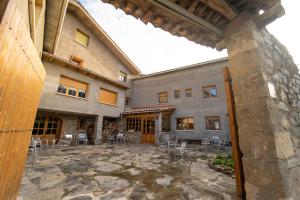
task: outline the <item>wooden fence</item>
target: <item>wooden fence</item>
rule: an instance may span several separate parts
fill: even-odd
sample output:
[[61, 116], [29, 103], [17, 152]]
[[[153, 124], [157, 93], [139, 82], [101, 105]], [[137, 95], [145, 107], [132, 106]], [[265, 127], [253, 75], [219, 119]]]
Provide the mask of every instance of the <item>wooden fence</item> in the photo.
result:
[[26, 27], [21, 15], [17, 8], [15, 0], [10, 0], [8, 3], [0, 25], [0, 186], [0, 199], [5, 200], [16, 199], [23, 172], [33, 125], [43, 84], [45, 76], [45, 71], [35, 47], [30, 37], [30, 34]]

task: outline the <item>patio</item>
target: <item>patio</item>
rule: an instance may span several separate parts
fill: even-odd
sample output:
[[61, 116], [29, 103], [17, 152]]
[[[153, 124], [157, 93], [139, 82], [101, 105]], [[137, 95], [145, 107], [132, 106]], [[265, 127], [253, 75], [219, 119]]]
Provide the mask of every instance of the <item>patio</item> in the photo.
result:
[[235, 180], [230, 177], [217, 172], [209, 168], [207, 162], [202, 153], [198, 151], [192, 152], [192, 159], [183, 159], [179, 156], [169, 156], [166, 149], [157, 147], [150, 145], [115, 145], [109, 149], [105, 143], [104, 145], [71, 147], [56, 150], [53, 154], [45, 151], [39, 153], [38, 159], [32, 168], [30, 157], [28, 159], [19, 194], [19, 199], [29, 200], [35, 200], [39, 199], [44, 200], [60, 199], [67, 200], [88, 200], [97, 199], [101, 200], [116, 199], [134, 199], [138, 200], [143, 199], [167, 200], [184, 199], [197, 199], [201, 200], [214, 199], [235, 199]]

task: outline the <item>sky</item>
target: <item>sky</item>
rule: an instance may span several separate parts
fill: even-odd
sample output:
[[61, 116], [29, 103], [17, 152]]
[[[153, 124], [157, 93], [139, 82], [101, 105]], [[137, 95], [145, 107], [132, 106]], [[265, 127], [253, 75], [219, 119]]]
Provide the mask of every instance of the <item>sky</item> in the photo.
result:
[[[131, 16], [127, 15], [120, 9], [115, 9], [112, 5], [103, 3], [99, 0], [79, 0], [82, 4], [90, 13], [99, 24], [110, 36], [122, 50], [137, 66], [144, 74], [146, 74], [178, 67], [206, 61], [227, 56], [226, 50], [220, 52], [216, 50], [197, 44], [182, 37], [174, 36], [167, 32], [155, 27], [149, 23], [146, 25], [142, 22]], [[300, 7], [300, 1], [281, 0], [286, 12], [286, 15], [278, 19], [267, 27], [270, 33], [274, 35], [287, 47], [293, 57], [296, 64], [300, 64], [300, 49], [299, 44], [300, 28], [298, 20], [300, 19], [300, 13], [298, 8]]]

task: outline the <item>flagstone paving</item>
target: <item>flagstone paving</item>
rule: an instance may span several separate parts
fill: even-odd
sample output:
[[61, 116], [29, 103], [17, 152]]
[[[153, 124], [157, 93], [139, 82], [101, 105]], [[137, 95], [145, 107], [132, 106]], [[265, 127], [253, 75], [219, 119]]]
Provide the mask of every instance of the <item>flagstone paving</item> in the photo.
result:
[[32, 167], [29, 156], [20, 190], [19, 199], [28, 200], [122, 200], [175, 200], [179, 199], [188, 200], [226, 200], [235, 199], [235, 180], [227, 176], [208, 168], [207, 160], [201, 159], [201, 152], [194, 152], [191, 159], [180, 159], [180, 157], [169, 156], [165, 149], [149, 145], [116, 145], [112, 148], [108, 148], [105, 144], [95, 146], [78, 146], [80, 147], [57, 150], [53, 153], [49, 152], [41, 152], [36, 163]]

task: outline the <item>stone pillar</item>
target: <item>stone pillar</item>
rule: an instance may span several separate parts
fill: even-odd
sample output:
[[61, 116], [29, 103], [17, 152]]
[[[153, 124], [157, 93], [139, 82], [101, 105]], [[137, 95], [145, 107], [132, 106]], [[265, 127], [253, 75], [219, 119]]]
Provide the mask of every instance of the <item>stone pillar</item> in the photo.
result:
[[294, 63], [286, 48], [277, 40], [264, 29], [259, 29], [256, 25], [251, 15], [247, 13], [243, 13], [227, 27], [225, 34], [225, 39], [227, 46], [235, 100], [240, 147], [243, 155], [242, 159], [245, 178], [245, 184], [247, 200], [254, 200], [300, 199], [300, 78], [297, 67]]
[[97, 117], [96, 115], [95, 122], [95, 128], [94, 143], [96, 144], [100, 144], [102, 140], [102, 131], [103, 119], [103, 115], [98, 115]]
[[155, 123], [155, 144], [159, 144], [159, 138], [161, 134], [162, 130], [162, 115], [161, 111], [157, 117], [156, 116]]

